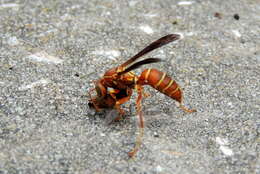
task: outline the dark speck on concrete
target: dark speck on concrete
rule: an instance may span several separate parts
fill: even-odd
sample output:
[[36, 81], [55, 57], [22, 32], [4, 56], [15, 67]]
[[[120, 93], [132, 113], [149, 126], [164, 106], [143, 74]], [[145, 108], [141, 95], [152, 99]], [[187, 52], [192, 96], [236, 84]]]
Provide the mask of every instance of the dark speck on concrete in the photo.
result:
[[234, 19], [239, 20], [240, 18], [241, 17], [237, 14], [234, 14], [233, 18], [234, 16]]

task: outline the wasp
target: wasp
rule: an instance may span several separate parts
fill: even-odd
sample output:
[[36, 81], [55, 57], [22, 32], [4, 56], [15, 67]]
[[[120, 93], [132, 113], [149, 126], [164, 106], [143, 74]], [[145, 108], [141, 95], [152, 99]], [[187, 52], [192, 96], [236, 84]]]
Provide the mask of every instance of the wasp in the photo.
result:
[[[137, 152], [141, 145], [141, 142], [144, 130], [144, 122], [142, 110], [142, 99], [145, 95], [143, 88], [144, 85], [149, 85], [155, 89], [176, 101], [180, 103], [180, 108], [186, 112], [195, 112], [196, 110], [186, 108], [183, 104], [183, 98], [182, 91], [179, 85], [170, 77], [165, 73], [153, 68], [145, 69], [139, 76], [132, 72], [134, 70], [146, 64], [161, 62], [162, 60], [158, 58], [148, 58], [135, 63], [135, 61], [139, 58], [155, 49], [156, 49], [176, 40], [180, 39], [180, 35], [176, 34], [169, 34], [153, 42], [146, 47], [138, 53], [122, 64], [106, 71], [102, 78], [96, 81], [95, 82], [95, 88], [91, 89], [89, 92], [90, 99], [88, 104], [90, 108], [93, 108], [97, 111], [101, 111], [102, 109], [111, 108], [117, 109], [120, 115], [114, 119], [119, 120], [124, 115], [124, 111], [120, 106], [131, 99], [130, 98], [134, 89], [137, 93], [136, 106], [137, 114], [139, 122], [139, 134], [136, 141], [135, 146], [128, 154], [132, 158]], [[96, 90], [96, 96], [94, 97], [91, 96], [91, 91]]]

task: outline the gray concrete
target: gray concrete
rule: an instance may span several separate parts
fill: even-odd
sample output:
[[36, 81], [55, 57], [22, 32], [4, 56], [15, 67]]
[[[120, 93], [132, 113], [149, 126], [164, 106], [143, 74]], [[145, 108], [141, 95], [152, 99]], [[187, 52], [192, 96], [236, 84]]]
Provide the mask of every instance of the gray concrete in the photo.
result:
[[[97, 173], [126, 173], [155, 174], [176, 173], [180, 174], [237, 173], [259, 173], [260, 89], [260, 5], [258, 0], [223, 0], [188, 1], [194, 3], [189, 4], [177, 0], [131, 1], [107, 1], [87, 0], [64, 1], [2, 0], [0, 4], [0, 34], [1, 38], [0, 61], [0, 174], [15, 173]], [[129, 160], [127, 154], [134, 145], [137, 130], [134, 106], [136, 94], [124, 107], [131, 110], [124, 120], [109, 125], [105, 123], [107, 113], [96, 114], [87, 107], [88, 100], [87, 91], [94, 86], [91, 81], [99, 78], [107, 69], [119, 65], [152, 41], [170, 33], [179, 33], [183, 35], [183, 39], [152, 52], [147, 56], [162, 58], [165, 62], [147, 66], [156, 68], [168, 73], [184, 88], [184, 102], [187, 107], [197, 109], [198, 113], [186, 114], [176, 106], [174, 101], [147, 86], [145, 90], [153, 94], [143, 102], [146, 128], [142, 147], [135, 159]], [[238, 14], [240, 18], [235, 19], [233, 14]], [[135, 72], [140, 74], [141, 69]], [[220, 15], [215, 17], [217, 11]]]

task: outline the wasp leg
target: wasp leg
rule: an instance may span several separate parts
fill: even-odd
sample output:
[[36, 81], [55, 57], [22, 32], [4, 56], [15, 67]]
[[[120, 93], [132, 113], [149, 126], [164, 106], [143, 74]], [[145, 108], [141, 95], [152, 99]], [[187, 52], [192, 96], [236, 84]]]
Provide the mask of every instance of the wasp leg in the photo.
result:
[[122, 108], [121, 110], [120, 104], [121, 105], [130, 100], [132, 94], [132, 90], [131, 89], [127, 89], [127, 93], [125, 97], [118, 99], [117, 100], [115, 106], [115, 108], [119, 111], [119, 115], [116, 119], [115, 117], [115, 121], [118, 121], [122, 119], [125, 114], [125, 112]]
[[123, 110], [120, 106], [121, 105], [115, 105], [115, 107], [119, 113], [118, 115], [114, 120], [114, 121], [118, 121], [122, 120], [125, 114], [124, 108]]
[[180, 106], [179, 106], [184, 112], [193, 113], [191, 112], [196, 112], [196, 110], [194, 109], [189, 109], [184, 106], [182, 100], [183, 102], [183, 97], [182, 95], [180, 102]]
[[143, 92], [144, 99], [145, 98], [147, 98], [151, 96], [152, 95], [148, 92]]
[[194, 109], [189, 109], [184, 106], [185, 105], [180, 104], [180, 108], [184, 111], [189, 113], [196, 112], [196, 110]]
[[138, 151], [140, 147], [142, 142], [142, 138], [144, 133], [144, 121], [141, 105], [143, 89], [141, 85], [136, 85], [136, 89], [138, 93], [138, 97], [136, 102], [137, 110], [137, 115], [139, 119], [138, 118], [139, 122], [139, 133], [136, 140], [135, 146], [132, 151], [131, 150], [128, 154], [130, 158], [134, 157], [137, 152]]
[[113, 97], [116, 101], [117, 99], [116, 98], [116, 94], [117, 94], [121, 91], [117, 89], [112, 89], [107, 92], [112, 96], [112, 99]]
[[97, 106], [95, 101], [91, 95], [91, 93], [94, 89], [95, 91], [95, 88], [91, 88], [93, 89], [90, 89], [90, 91], [88, 91], [89, 96], [92, 103], [96, 111], [99, 112], [102, 110]]

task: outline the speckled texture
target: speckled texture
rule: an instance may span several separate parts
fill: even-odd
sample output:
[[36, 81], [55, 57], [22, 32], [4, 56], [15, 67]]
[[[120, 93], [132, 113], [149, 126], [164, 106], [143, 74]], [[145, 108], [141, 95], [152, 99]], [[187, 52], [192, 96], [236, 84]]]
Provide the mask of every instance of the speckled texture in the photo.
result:
[[[0, 174], [19, 173], [51, 173], [55, 174], [76, 173], [129, 173], [154, 174], [175, 173], [179, 174], [238, 173], [260, 173], [259, 147], [260, 119], [260, 5], [258, 0], [223, 0], [188, 1], [193, 3], [180, 3], [176, 0], [132, 1], [65, 0], [61, 1], [5, 0], [0, 2], [0, 140]], [[144, 88], [153, 95], [143, 102], [146, 128], [142, 147], [134, 160], [129, 160], [127, 154], [134, 145], [136, 134], [136, 122], [134, 106], [136, 94], [124, 108], [131, 110], [124, 120], [109, 125], [105, 123], [105, 113], [96, 114], [87, 107], [88, 100], [87, 91], [94, 86], [91, 81], [97, 79], [108, 69], [122, 63], [149, 43], [169, 33], [182, 33], [183, 39], [152, 52], [148, 56], [162, 58], [165, 62], [151, 66], [169, 74], [184, 88], [184, 102], [187, 107], [197, 109], [197, 113], [187, 114], [180, 110], [173, 101], [149, 87]], [[239, 14], [239, 19], [233, 16]], [[141, 69], [135, 72], [140, 73]]]

